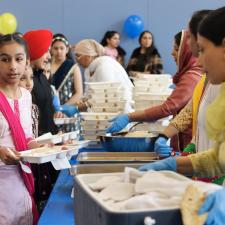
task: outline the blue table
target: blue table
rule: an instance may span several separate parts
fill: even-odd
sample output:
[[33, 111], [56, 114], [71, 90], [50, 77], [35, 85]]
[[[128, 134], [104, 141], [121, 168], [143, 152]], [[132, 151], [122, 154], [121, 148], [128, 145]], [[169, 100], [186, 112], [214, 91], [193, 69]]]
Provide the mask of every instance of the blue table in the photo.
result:
[[73, 200], [71, 197], [71, 193], [73, 185], [73, 177], [69, 175], [69, 171], [67, 170], [62, 170], [59, 175], [52, 192], [47, 203], [45, 208], [40, 218], [38, 225], [74, 225], [74, 217], [73, 204]]
[[[74, 199], [71, 198], [71, 193], [73, 185], [73, 177], [71, 176], [70, 175], [68, 170], [62, 170], [59, 175], [54, 187], [43, 212], [41, 215], [38, 225], [73, 225], [75, 224], [74, 219], [74, 214], [73, 203]], [[84, 148], [79, 151], [79, 152], [92, 151], [106, 151], [103, 149], [88, 149]], [[77, 160], [73, 160], [72, 159], [71, 164], [77, 164]]]

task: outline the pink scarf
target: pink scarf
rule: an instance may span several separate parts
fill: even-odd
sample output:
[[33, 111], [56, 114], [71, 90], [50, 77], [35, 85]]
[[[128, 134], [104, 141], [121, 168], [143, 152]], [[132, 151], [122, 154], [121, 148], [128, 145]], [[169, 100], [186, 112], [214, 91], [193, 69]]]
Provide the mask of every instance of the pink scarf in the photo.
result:
[[[13, 141], [17, 151], [23, 151], [28, 149], [27, 141], [25, 135], [24, 131], [22, 127], [19, 119], [13, 111], [10, 106], [4, 94], [0, 91], [0, 110], [8, 123], [10, 128]], [[38, 218], [38, 213], [33, 197], [32, 197], [34, 193], [34, 178], [32, 172], [31, 174], [25, 173], [20, 167], [21, 171], [21, 174], [25, 185], [31, 197], [32, 201], [33, 222], [33, 224], [37, 224]], [[30, 167], [29, 163], [26, 164]]]
[[173, 83], [176, 84], [180, 81], [181, 77], [186, 75], [186, 73], [192, 73], [193, 75], [200, 76], [202, 75], [202, 68], [198, 65], [197, 61], [198, 59], [194, 56], [193, 56], [188, 44], [188, 35], [186, 30], [182, 30], [182, 35], [180, 44], [179, 48], [178, 57], [178, 68], [176, 73], [173, 77]]

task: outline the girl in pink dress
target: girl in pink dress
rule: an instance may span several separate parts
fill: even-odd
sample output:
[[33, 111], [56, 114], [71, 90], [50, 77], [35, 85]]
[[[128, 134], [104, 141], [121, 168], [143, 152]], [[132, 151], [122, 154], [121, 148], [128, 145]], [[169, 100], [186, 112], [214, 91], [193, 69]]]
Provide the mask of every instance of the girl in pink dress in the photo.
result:
[[[32, 105], [31, 96], [28, 90], [19, 87], [19, 82], [22, 75], [24, 74], [26, 66], [28, 66], [28, 49], [25, 41], [19, 36], [15, 34], [10, 34], [0, 37], [0, 224], [9, 225], [28, 225], [37, 224], [38, 216], [37, 210], [33, 199], [34, 187], [34, 182], [33, 175], [24, 172], [18, 164], [18, 160], [20, 160], [20, 151], [37, 147], [40, 146], [32, 139], [32, 126], [31, 111]], [[9, 150], [10, 149], [15, 154], [12, 154]]]
[[109, 56], [115, 59], [123, 66], [125, 65], [125, 57], [126, 53], [124, 49], [119, 45], [120, 43], [120, 34], [116, 31], [107, 31], [104, 36], [101, 42], [105, 49], [105, 55]]

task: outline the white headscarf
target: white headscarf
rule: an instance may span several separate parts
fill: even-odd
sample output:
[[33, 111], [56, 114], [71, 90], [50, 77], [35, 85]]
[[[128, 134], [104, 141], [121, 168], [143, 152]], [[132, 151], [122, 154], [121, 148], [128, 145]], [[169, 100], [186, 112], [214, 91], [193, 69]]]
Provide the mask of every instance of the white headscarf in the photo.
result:
[[75, 53], [83, 55], [92, 56], [103, 56], [105, 52], [104, 47], [96, 41], [92, 39], [87, 39], [80, 41], [75, 47]]

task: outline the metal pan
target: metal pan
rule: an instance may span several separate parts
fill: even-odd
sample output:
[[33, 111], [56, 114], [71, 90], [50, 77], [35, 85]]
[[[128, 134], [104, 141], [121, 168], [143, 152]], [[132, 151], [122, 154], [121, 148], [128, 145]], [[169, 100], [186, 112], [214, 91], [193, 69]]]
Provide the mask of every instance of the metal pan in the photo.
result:
[[154, 150], [154, 145], [155, 137], [127, 137], [120, 134], [119, 135], [115, 135], [109, 136], [104, 135], [100, 136], [100, 140], [102, 145], [106, 150], [116, 152], [153, 152]]
[[152, 161], [155, 161], [159, 159], [157, 154], [154, 152], [82, 152], [78, 154], [77, 159], [80, 163], [127, 163], [144, 163]]
[[108, 173], [123, 172], [125, 168], [125, 167], [129, 167], [138, 168], [145, 163], [119, 163], [117, 164], [81, 164], [72, 166], [69, 170], [70, 170], [70, 173], [72, 176], [80, 174], [101, 173]]

